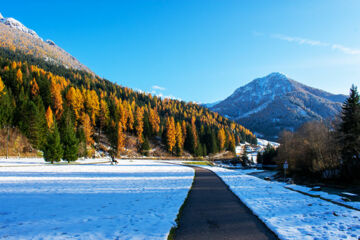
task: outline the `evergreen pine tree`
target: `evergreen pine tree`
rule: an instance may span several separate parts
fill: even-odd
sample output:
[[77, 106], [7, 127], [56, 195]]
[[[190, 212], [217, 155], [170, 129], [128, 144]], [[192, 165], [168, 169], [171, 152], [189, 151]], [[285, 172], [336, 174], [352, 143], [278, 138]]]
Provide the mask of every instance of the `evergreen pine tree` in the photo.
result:
[[53, 129], [50, 129], [47, 136], [46, 143], [44, 149], [44, 157], [45, 161], [50, 162], [53, 164], [55, 162], [59, 162], [62, 157], [63, 153], [63, 149], [62, 146], [59, 132], [56, 124], [55, 122]]
[[19, 109], [17, 115], [22, 117], [18, 117], [19, 121], [19, 127], [21, 130], [30, 141], [35, 148], [42, 149], [46, 135], [46, 125], [44, 125], [45, 121], [45, 116], [43, 111], [41, 102], [37, 105], [31, 100], [26, 99], [23, 103]]
[[144, 113], [143, 122], [143, 133], [144, 139], [151, 136], [152, 134], [151, 126], [149, 120], [149, 115], [146, 110]]
[[187, 125], [187, 137], [185, 138], [185, 142], [184, 147], [186, 150], [192, 154], [194, 154], [196, 149], [195, 148], [196, 144], [195, 143], [195, 139], [193, 134], [192, 133], [192, 129], [190, 125]]
[[70, 164], [70, 161], [76, 161], [78, 157], [78, 150], [79, 142], [76, 136], [75, 128], [73, 122], [70, 110], [69, 108], [66, 108], [64, 113], [62, 117], [61, 128], [61, 141], [63, 148], [63, 159], [69, 162]]
[[347, 99], [343, 105], [342, 110], [342, 115], [341, 117], [342, 121], [339, 128], [340, 136], [339, 140], [341, 147], [341, 152], [343, 163], [343, 173], [346, 178], [359, 177], [358, 173], [360, 169], [360, 97], [356, 87], [353, 85], [350, 90], [350, 95]]
[[6, 90], [6, 88], [4, 88], [0, 94], [0, 128], [2, 128], [7, 127], [11, 125], [14, 108], [12, 102], [12, 97], [11, 92]]
[[7, 130], [6, 143], [6, 158], [8, 158], [8, 150], [9, 134], [9, 130], [12, 125], [13, 117], [14, 107], [12, 103], [12, 98], [11, 91], [7, 91], [5, 85], [0, 94], [0, 128], [6, 128]]
[[141, 145], [141, 153], [146, 156], [150, 155], [149, 154], [150, 146], [148, 138], [144, 138], [143, 143]]

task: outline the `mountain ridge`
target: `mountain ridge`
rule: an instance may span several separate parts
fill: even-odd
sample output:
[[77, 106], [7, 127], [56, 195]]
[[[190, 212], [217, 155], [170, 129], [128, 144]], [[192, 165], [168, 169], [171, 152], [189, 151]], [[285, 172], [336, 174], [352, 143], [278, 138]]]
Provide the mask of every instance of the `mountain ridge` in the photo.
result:
[[19, 21], [11, 17], [4, 17], [0, 12], [0, 32], [2, 33], [0, 36], [0, 47], [6, 48], [14, 51], [19, 50], [28, 55], [32, 55], [54, 64], [61, 65], [67, 68], [72, 68], [76, 70], [83, 70], [88, 72], [94, 74], [91, 70], [66, 51], [57, 45], [51, 40], [44, 40], [33, 30], [27, 27]]
[[224, 116], [236, 121], [251, 129], [255, 132], [270, 139], [276, 139], [279, 133], [285, 129], [294, 130], [302, 124], [308, 121], [315, 120], [323, 120], [332, 118], [340, 112], [341, 106], [347, 96], [340, 94], [334, 94], [315, 88], [308, 86], [294, 80], [279, 72], [274, 72], [264, 77], [255, 79], [249, 83], [236, 89], [231, 95], [219, 103], [209, 108], [219, 113]]

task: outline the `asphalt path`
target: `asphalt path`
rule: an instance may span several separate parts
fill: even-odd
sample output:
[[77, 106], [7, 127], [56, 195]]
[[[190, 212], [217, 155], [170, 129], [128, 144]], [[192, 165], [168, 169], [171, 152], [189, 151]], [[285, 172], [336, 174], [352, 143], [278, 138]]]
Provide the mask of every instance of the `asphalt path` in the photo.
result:
[[195, 171], [194, 183], [182, 210], [179, 221], [178, 227], [175, 232], [175, 240], [195, 240], [230, 239], [258, 240], [269, 239], [278, 239], [240, 200], [216, 174], [209, 170], [199, 167], [194, 167]]

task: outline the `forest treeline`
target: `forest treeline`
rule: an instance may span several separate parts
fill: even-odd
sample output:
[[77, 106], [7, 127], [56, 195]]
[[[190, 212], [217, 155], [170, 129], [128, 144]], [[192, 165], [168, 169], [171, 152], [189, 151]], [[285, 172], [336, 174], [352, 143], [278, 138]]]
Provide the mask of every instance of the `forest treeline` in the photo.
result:
[[343, 104], [341, 113], [338, 118], [330, 122], [318, 121], [308, 122], [303, 125], [295, 132], [285, 131], [279, 137], [280, 147], [276, 150], [269, 145], [263, 154], [259, 154], [259, 160], [265, 164], [279, 164], [282, 168], [282, 164], [287, 160], [289, 168], [289, 173], [297, 177], [313, 177], [319, 179], [340, 179], [348, 181], [360, 180], [360, 99], [357, 87], [351, 86], [349, 97]]
[[[10, 138], [16, 131], [24, 135], [27, 139], [18, 139], [19, 152], [35, 149], [42, 151], [46, 160], [53, 162], [62, 159], [69, 161], [74, 161], [80, 156], [93, 156], [96, 149], [101, 149], [119, 157], [125, 150], [125, 143], [128, 135], [136, 138], [137, 151], [147, 155], [151, 142], [161, 141], [169, 153], [179, 156], [185, 151], [195, 156], [203, 156], [216, 153], [225, 150], [234, 151], [236, 144], [243, 141], [256, 143], [256, 137], [246, 128], [194, 103], [170, 99], [164, 99], [118, 85], [87, 72], [69, 69], [51, 64], [20, 52], [0, 49], [0, 124], [2, 135], [7, 139], [6, 144], [2, 144], [0, 151], [4, 154], [10, 141], [14, 144], [18, 141]], [[106, 136], [109, 147], [100, 145], [101, 136]]]

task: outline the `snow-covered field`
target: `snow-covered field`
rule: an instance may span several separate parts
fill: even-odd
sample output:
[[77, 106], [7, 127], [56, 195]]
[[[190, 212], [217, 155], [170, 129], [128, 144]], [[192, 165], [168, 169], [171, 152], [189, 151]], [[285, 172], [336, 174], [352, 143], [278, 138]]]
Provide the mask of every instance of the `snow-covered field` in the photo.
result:
[[360, 239], [360, 211], [353, 210], [325, 201], [321, 199], [308, 196], [284, 188], [285, 184], [277, 182], [270, 182], [245, 174], [253, 170], [231, 170], [218, 167], [205, 167], [217, 173], [237, 196], [271, 229], [277, 234], [280, 239], [316, 239], [320, 240], [327, 239]]
[[35, 159], [12, 159], [8, 160], [0, 159], [0, 239], [166, 239], [168, 233], [184, 200], [193, 181], [194, 171], [190, 168], [152, 161], [140, 160], [131, 161], [127, 160], [120, 160], [118, 166], [113, 166], [108, 163], [77, 165], [51, 165]]

